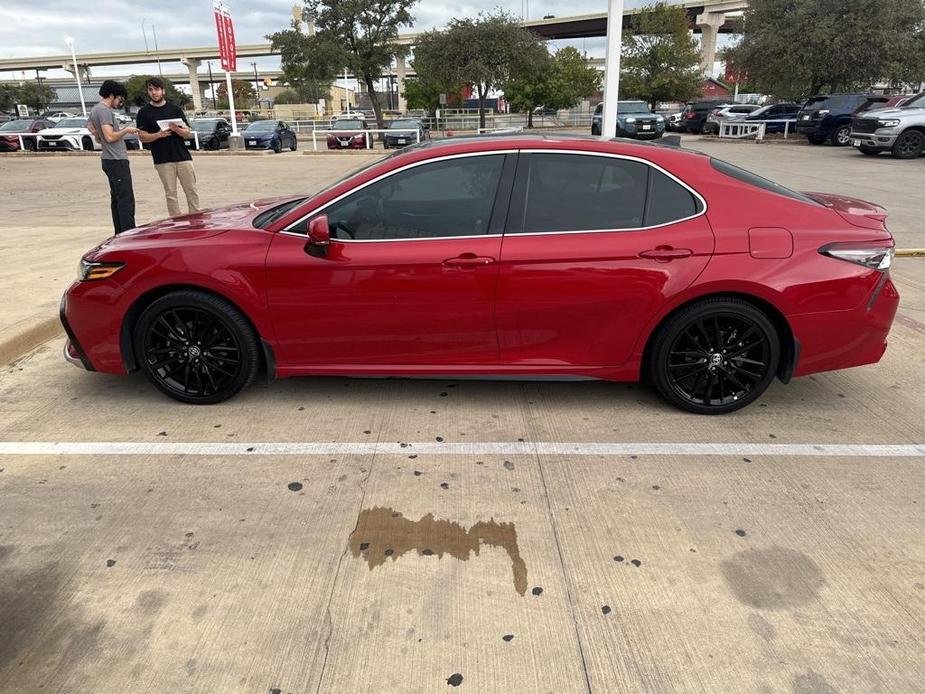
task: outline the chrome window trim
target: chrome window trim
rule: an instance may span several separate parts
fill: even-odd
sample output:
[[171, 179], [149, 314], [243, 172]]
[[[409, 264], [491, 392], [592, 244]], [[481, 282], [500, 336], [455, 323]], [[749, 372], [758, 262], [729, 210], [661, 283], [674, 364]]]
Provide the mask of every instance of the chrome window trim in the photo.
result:
[[695, 219], [706, 214], [708, 207], [706, 199], [696, 190], [679, 178], [656, 163], [636, 156], [616, 153], [581, 150], [550, 148], [524, 148], [462, 153], [432, 158], [411, 163], [385, 173], [335, 198], [297, 220], [278, 233], [307, 239], [307, 234], [289, 230], [294, 226], [320, 213], [325, 209], [346, 197], [372, 184], [390, 176], [415, 167], [434, 162], [476, 156], [521, 153], [558, 154], [607, 157], [637, 162], [653, 168], [678, 184], [693, 195], [702, 204], [702, 210], [696, 214], [656, 225], [634, 227], [582, 230], [565, 230], [500, 234], [487, 234], [399, 239], [335, 239], [339, 243], [381, 243], [483, 238], [508, 236], [513, 237], [571, 234], [624, 233], [657, 229]]

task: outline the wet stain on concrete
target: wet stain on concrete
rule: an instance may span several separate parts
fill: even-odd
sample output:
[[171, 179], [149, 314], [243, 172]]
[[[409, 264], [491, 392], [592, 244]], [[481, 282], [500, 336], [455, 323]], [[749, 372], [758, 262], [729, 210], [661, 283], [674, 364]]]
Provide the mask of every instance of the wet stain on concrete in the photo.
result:
[[750, 629], [757, 635], [767, 642], [772, 641], [776, 635], [776, 630], [769, 621], [759, 614], [753, 612], [749, 614], [747, 621]]
[[201, 604], [194, 609], [191, 615], [194, 620], [197, 621], [201, 620], [204, 617], [208, 610], [208, 606], [204, 604]]
[[804, 674], [797, 674], [793, 676], [791, 684], [794, 694], [838, 694], [838, 690], [829, 684], [822, 675], [811, 670]]
[[817, 600], [819, 591], [825, 584], [825, 579], [819, 567], [809, 556], [797, 551], [779, 547], [771, 547], [767, 549], [752, 549], [739, 552], [721, 563], [721, 571], [734, 596], [742, 603], [759, 609], [780, 610], [802, 606]]
[[745, 537], [747, 533], [746, 532], [745, 530], [741, 529], [735, 529], [735, 534], [740, 537]]
[[514, 589], [523, 596], [527, 589], [527, 567], [519, 552], [516, 530], [514, 523], [498, 523], [493, 520], [476, 522], [468, 531], [456, 522], [437, 519], [430, 513], [415, 521], [407, 518], [390, 508], [374, 507], [360, 512], [356, 527], [348, 541], [349, 548], [354, 557], [365, 559], [371, 570], [383, 564], [390, 557], [395, 562], [404, 554], [414, 551], [423, 556], [437, 555], [440, 559], [446, 554], [460, 561], [467, 561], [473, 553], [477, 557], [483, 544], [505, 550], [511, 559]]
[[633, 559], [629, 562], [636, 567], [640, 567], [642, 563], [639, 559]]
[[116, 560], [110, 559], [106, 560], [106, 565], [108, 568], [112, 568], [117, 563]]
[[287, 485], [287, 488], [291, 491], [296, 492], [302, 490], [303, 486], [300, 482], [292, 482]]
[[532, 593], [534, 596], [538, 596], [542, 594], [543, 590], [543, 588], [539, 586], [537, 586], [532, 589]]
[[458, 687], [463, 681], [463, 675], [459, 673], [455, 673], [446, 680], [447, 684], [454, 687]]
[[136, 609], [146, 615], [151, 616], [156, 615], [167, 602], [167, 594], [159, 590], [154, 589], [141, 592], [136, 599], [135, 604]]
[[504, 461], [503, 465], [505, 469], [510, 471], [515, 469], [514, 468], [514, 464], [510, 461]]
[[601, 607], [602, 614], [606, 615], [610, 614], [612, 610], [611, 610], [610, 606], [606, 605], [605, 605]]
[[13, 552], [13, 545], [0, 545], [0, 563], [4, 562]]
[[507, 634], [502, 637], [502, 641], [508, 642], [512, 641], [514, 639], [514, 635], [512, 634]]

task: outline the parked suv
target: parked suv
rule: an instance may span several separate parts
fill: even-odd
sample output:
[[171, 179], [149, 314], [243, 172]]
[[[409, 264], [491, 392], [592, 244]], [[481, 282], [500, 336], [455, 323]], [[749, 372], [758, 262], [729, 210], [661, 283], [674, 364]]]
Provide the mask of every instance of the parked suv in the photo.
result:
[[884, 151], [890, 151], [894, 157], [904, 159], [918, 158], [925, 150], [925, 92], [905, 101], [901, 107], [874, 110], [859, 114], [853, 119], [850, 136], [851, 144], [867, 155], [876, 155]]
[[[665, 133], [665, 120], [663, 116], [652, 113], [648, 105], [642, 101], [617, 101], [617, 120], [616, 137], [643, 139], [658, 139]], [[592, 120], [591, 135], [600, 135], [602, 131], [602, 123], [603, 103], [599, 103], [596, 108]]]
[[742, 120], [748, 115], [760, 108], [758, 105], [740, 104], [725, 104], [717, 107], [710, 111], [702, 127], [703, 134], [719, 134], [721, 122], [728, 120]]
[[797, 116], [796, 131], [807, 136], [810, 143], [820, 145], [827, 141], [836, 146], [845, 146], [850, 144], [851, 121], [854, 115], [873, 106], [879, 102], [886, 102], [889, 97], [866, 94], [832, 94], [811, 97], [804, 105]]
[[680, 130], [698, 134], [702, 132], [704, 124], [708, 115], [716, 108], [724, 106], [729, 104], [721, 100], [714, 99], [712, 100], [704, 100], [689, 102], [682, 113], [680, 126]]

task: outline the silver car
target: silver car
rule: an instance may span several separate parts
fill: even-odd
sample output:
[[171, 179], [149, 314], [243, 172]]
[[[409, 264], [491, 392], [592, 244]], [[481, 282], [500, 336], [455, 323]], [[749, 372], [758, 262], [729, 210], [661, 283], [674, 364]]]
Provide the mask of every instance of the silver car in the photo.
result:
[[851, 144], [866, 155], [875, 155], [888, 150], [895, 158], [906, 159], [917, 158], [925, 152], [925, 92], [905, 101], [901, 107], [881, 109], [860, 114], [852, 120], [850, 138]]

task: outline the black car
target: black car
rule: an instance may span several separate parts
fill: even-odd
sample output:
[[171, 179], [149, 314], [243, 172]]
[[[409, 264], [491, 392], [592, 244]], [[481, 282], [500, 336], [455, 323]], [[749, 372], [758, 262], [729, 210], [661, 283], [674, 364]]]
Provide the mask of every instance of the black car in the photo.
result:
[[847, 146], [850, 142], [851, 123], [854, 115], [869, 108], [877, 102], [886, 102], [889, 98], [865, 93], [818, 95], [810, 98], [798, 113], [796, 127], [798, 133], [806, 135], [810, 143], [817, 145], [824, 144], [827, 140], [836, 146]]
[[[191, 129], [197, 134], [199, 146], [199, 149], [217, 150], [223, 147], [228, 147], [228, 139], [233, 130], [229, 122], [222, 118], [213, 118], [209, 119], [195, 119], [191, 125]], [[191, 138], [186, 144], [191, 147], [196, 147], [196, 138]]]
[[[403, 131], [394, 133], [385, 133], [383, 136], [383, 145], [385, 149], [396, 147], [403, 147], [429, 138], [429, 131], [419, 119], [401, 119], [391, 121], [388, 125], [389, 129]], [[417, 135], [412, 131], [417, 131]]]
[[242, 133], [246, 149], [271, 149], [279, 154], [285, 146], [292, 151], [297, 150], [297, 140], [296, 133], [283, 121], [259, 120], [250, 124]]
[[682, 114], [679, 129], [682, 131], [698, 134], [702, 133], [703, 127], [707, 117], [713, 110], [719, 106], [724, 105], [726, 101], [717, 99], [688, 102]]
[[[765, 106], [751, 113], [744, 118], [745, 121], [754, 121], [769, 120], [776, 121], [781, 120], [794, 121], [788, 125], [788, 132], [792, 132], [798, 114], [801, 108], [801, 104], [791, 103], [779, 103]], [[784, 132], [786, 123], [780, 122], [778, 123], [767, 123], [765, 129], [765, 133]]]

